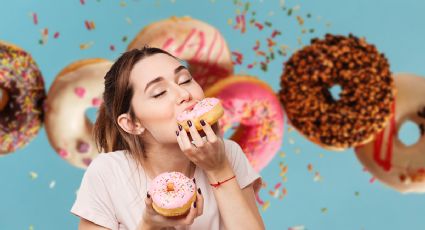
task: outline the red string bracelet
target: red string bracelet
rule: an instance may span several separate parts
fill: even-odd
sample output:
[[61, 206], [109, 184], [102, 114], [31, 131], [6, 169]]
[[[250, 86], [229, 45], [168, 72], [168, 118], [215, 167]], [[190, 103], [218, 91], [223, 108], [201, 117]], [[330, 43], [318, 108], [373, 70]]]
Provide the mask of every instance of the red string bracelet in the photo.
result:
[[212, 186], [216, 188], [220, 186], [222, 184], [223, 184], [228, 181], [235, 178], [237, 176], [233, 175], [232, 177], [220, 182], [219, 180], [218, 182], [214, 184], [209, 184]]

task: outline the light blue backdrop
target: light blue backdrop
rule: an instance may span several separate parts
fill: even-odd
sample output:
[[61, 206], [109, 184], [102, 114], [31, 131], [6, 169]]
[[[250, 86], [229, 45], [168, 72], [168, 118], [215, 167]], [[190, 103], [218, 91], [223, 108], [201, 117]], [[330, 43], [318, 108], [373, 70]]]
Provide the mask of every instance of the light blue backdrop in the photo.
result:
[[[283, 33], [277, 40], [279, 44], [288, 45], [292, 50], [300, 47], [297, 40], [299, 36], [303, 44], [308, 44], [310, 39], [328, 32], [364, 36], [388, 57], [393, 72], [407, 71], [425, 76], [425, 1], [415, 0], [398, 1], [394, 0], [323, 0], [251, 1], [247, 16], [248, 20], [253, 18], [262, 23], [269, 21], [273, 28], [266, 27], [260, 31], [254, 26], [247, 25], [247, 32], [243, 34], [233, 28], [237, 11], [245, 8], [245, 0], [241, 7], [233, 1], [200, 1], [168, 0], [156, 1], [130, 0], [126, 1], [86, 0], [84, 5], [78, 0], [59, 1], [37, 0], [22, 0], [10, 1], [0, 0], [0, 39], [19, 45], [32, 54], [42, 71], [48, 89], [59, 71], [73, 61], [84, 58], [99, 57], [113, 60], [122, 52], [140, 29], [152, 22], [172, 16], [189, 15], [207, 22], [219, 29], [224, 36], [231, 50], [244, 53], [244, 65], [235, 67], [237, 73], [245, 72], [257, 76], [266, 81], [278, 92], [282, 63], [288, 58], [277, 55], [264, 73], [258, 65], [251, 69], [245, 68], [247, 64], [262, 59], [251, 51], [257, 39], [265, 46], [265, 38], [270, 36], [272, 29], [278, 29]], [[425, 195], [402, 195], [377, 182], [369, 183], [371, 175], [363, 171], [351, 150], [339, 153], [324, 150], [305, 140], [294, 131], [285, 133], [282, 149], [285, 155], [276, 155], [272, 163], [261, 172], [268, 186], [260, 192], [260, 197], [271, 205], [261, 207], [261, 212], [268, 229], [287, 229], [291, 227], [313, 230], [345, 229], [349, 230], [370, 229], [425, 229]], [[18, 230], [76, 229], [78, 219], [69, 213], [83, 173], [58, 157], [48, 143], [45, 131], [43, 128], [39, 134], [27, 147], [12, 154], [0, 158], [0, 230]], [[272, 197], [269, 192], [280, 181], [288, 193], [281, 199]], [[288, 165], [287, 182], [281, 181], [279, 163]], [[41, 31], [44, 27], [49, 29], [47, 44], [40, 45]], [[296, 19], [297, 14], [303, 18], [307, 33], [302, 35], [302, 29]], [[85, 20], [94, 21], [97, 27], [89, 32], [84, 25]], [[81, 51], [80, 44], [92, 43], [90, 48]], [[320, 172], [321, 181], [314, 181], [315, 172]], [[38, 24], [34, 25], [32, 13], [37, 13]], [[59, 38], [53, 38], [54, 32], [59, 32]], [[115, 51], [110, 50], [110, 45], [115, 45]], [[313, 168], [310, 172], [307, 168], [309, 163]], [[413, 131], [407, 131], [407, 135], [413, 135]], [[35, 179], [29, 175], [39, 175]], [[122, 41], [125, 35], [129, 39]], [[288, 15], [289, 8], [293, 14]]]

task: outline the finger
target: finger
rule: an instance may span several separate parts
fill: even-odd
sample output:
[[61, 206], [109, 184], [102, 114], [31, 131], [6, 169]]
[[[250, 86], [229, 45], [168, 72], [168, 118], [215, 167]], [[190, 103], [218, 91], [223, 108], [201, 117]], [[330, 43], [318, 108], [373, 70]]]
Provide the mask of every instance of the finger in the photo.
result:
[[179, 125], [179, 136], [181, 139], [182, 148], [181, 148], [183, 152], [185, 152], [192, 148], [192, 144], [191, 144], [188, 136], [185, 130]]
[[205, 133], [207, 137], [207, 141], [211, 143], [213, 143], [217, 142], [217, 138], [218, 139], [215, 133], [210, 125], [206, 122], [202, 120], [201, 119], [201, 123], [200, 121], [203, 130]]
[[148, 212], [152, 214], [153, 213], [155, 213], [155, 209], [154, 211], [152, 204], [153, 203], [152, 198], [149, 193], [147, 193], [147, 197], [145, 198], [146, 210]]
[[188, 120], [187, 122], [189, 127], [189, 131], [192, 138], [194, 142], [194, 145], [199, 148], [203, 147], [204, 143], [204, 142], [201, 137], [197, 130], [193, 121], [192, 120]]
[[197, 201], [195, 201], [194, 203], [193, 201], [190, 211], [186, 217], [183, 221], [183, 224], [188, 225], [189, 225], [193, 224], [194, 220], [197, 216]]
[[203, 214], [204, 199], [202, 193], [202, 192], [200, 188], [198, 188], [197, 193], [197, 216], [199, 216]]

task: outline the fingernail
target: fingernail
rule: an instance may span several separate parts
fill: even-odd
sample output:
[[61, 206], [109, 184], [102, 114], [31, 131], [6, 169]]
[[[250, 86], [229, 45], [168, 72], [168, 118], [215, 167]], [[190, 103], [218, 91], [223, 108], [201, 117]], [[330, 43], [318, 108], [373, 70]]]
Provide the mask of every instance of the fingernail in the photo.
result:
[[176, 135], [179, 136], [179, 131], [176, 131]]
[[194, 208], [196, 208], [196, 200], [194, 203]]
[[202, 195], [201, 190], [202, 189], [198, 188], [198, 192], [201, 196]]
[[197, 179], [193, 178], [193, 181], [196, 185], [196, 180]]
[[180, 131], [182, 130], [182, 126], [179, 124], [178, 123], [178, 127]]
[[147, 198], [150, 198], [150, 194], [148, 192], [147, 194]]
[[206, 125], [204, 120], [200, 120], [201, 125], [204, 126]]
[[189, 120], [188, 119], [187, 123], [190, 128], [192, 126], [192, 122]]

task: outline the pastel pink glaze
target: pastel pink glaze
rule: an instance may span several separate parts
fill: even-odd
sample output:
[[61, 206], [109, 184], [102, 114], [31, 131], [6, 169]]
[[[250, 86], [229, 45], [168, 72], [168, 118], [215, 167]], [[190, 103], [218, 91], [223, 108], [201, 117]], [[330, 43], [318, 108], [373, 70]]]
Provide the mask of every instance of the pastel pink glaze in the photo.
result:
[[[190, 179], [183, 174], [179, 172], [167, 172], [159, 175], [153, 179], [150, 186], [149, 193], [152, 198], [154, 203], [161, 208], [168, 209], [180, 208], [186, 204], [193, 196], [195, 192], [196, 188], [195, 183]], [[167, 191], [167, 183], [173, 183], [174, 187], [174, 191]]]
[[231, 136], [242, 148], [251, 164], [257, 172], [260, 172], [263, 168], [267, 166], [281, 147], [284, 130], [284, 113], [279, 101], [275, 94], [270, 90], [254, 82], [241, 80], [241, 81], [230, 84], [226, 86], [215, 96], [220, 99], [224, 109], [224, 115], [220, 120], [219, 124], [223, 133], [227, 130], [232, 128], [233, 124], [238, 123], [243, 128], [237, 137]]
[[204, 98], [204, 99], [198, 102], [191, 111], [184, 111], [180, 114], [177, 116], [177, 120], [180, 122], [195, 118], [201, 116], [212, 109], [213, 109], [214, 106], [220, 102], [220, 100], [216, 98]]

